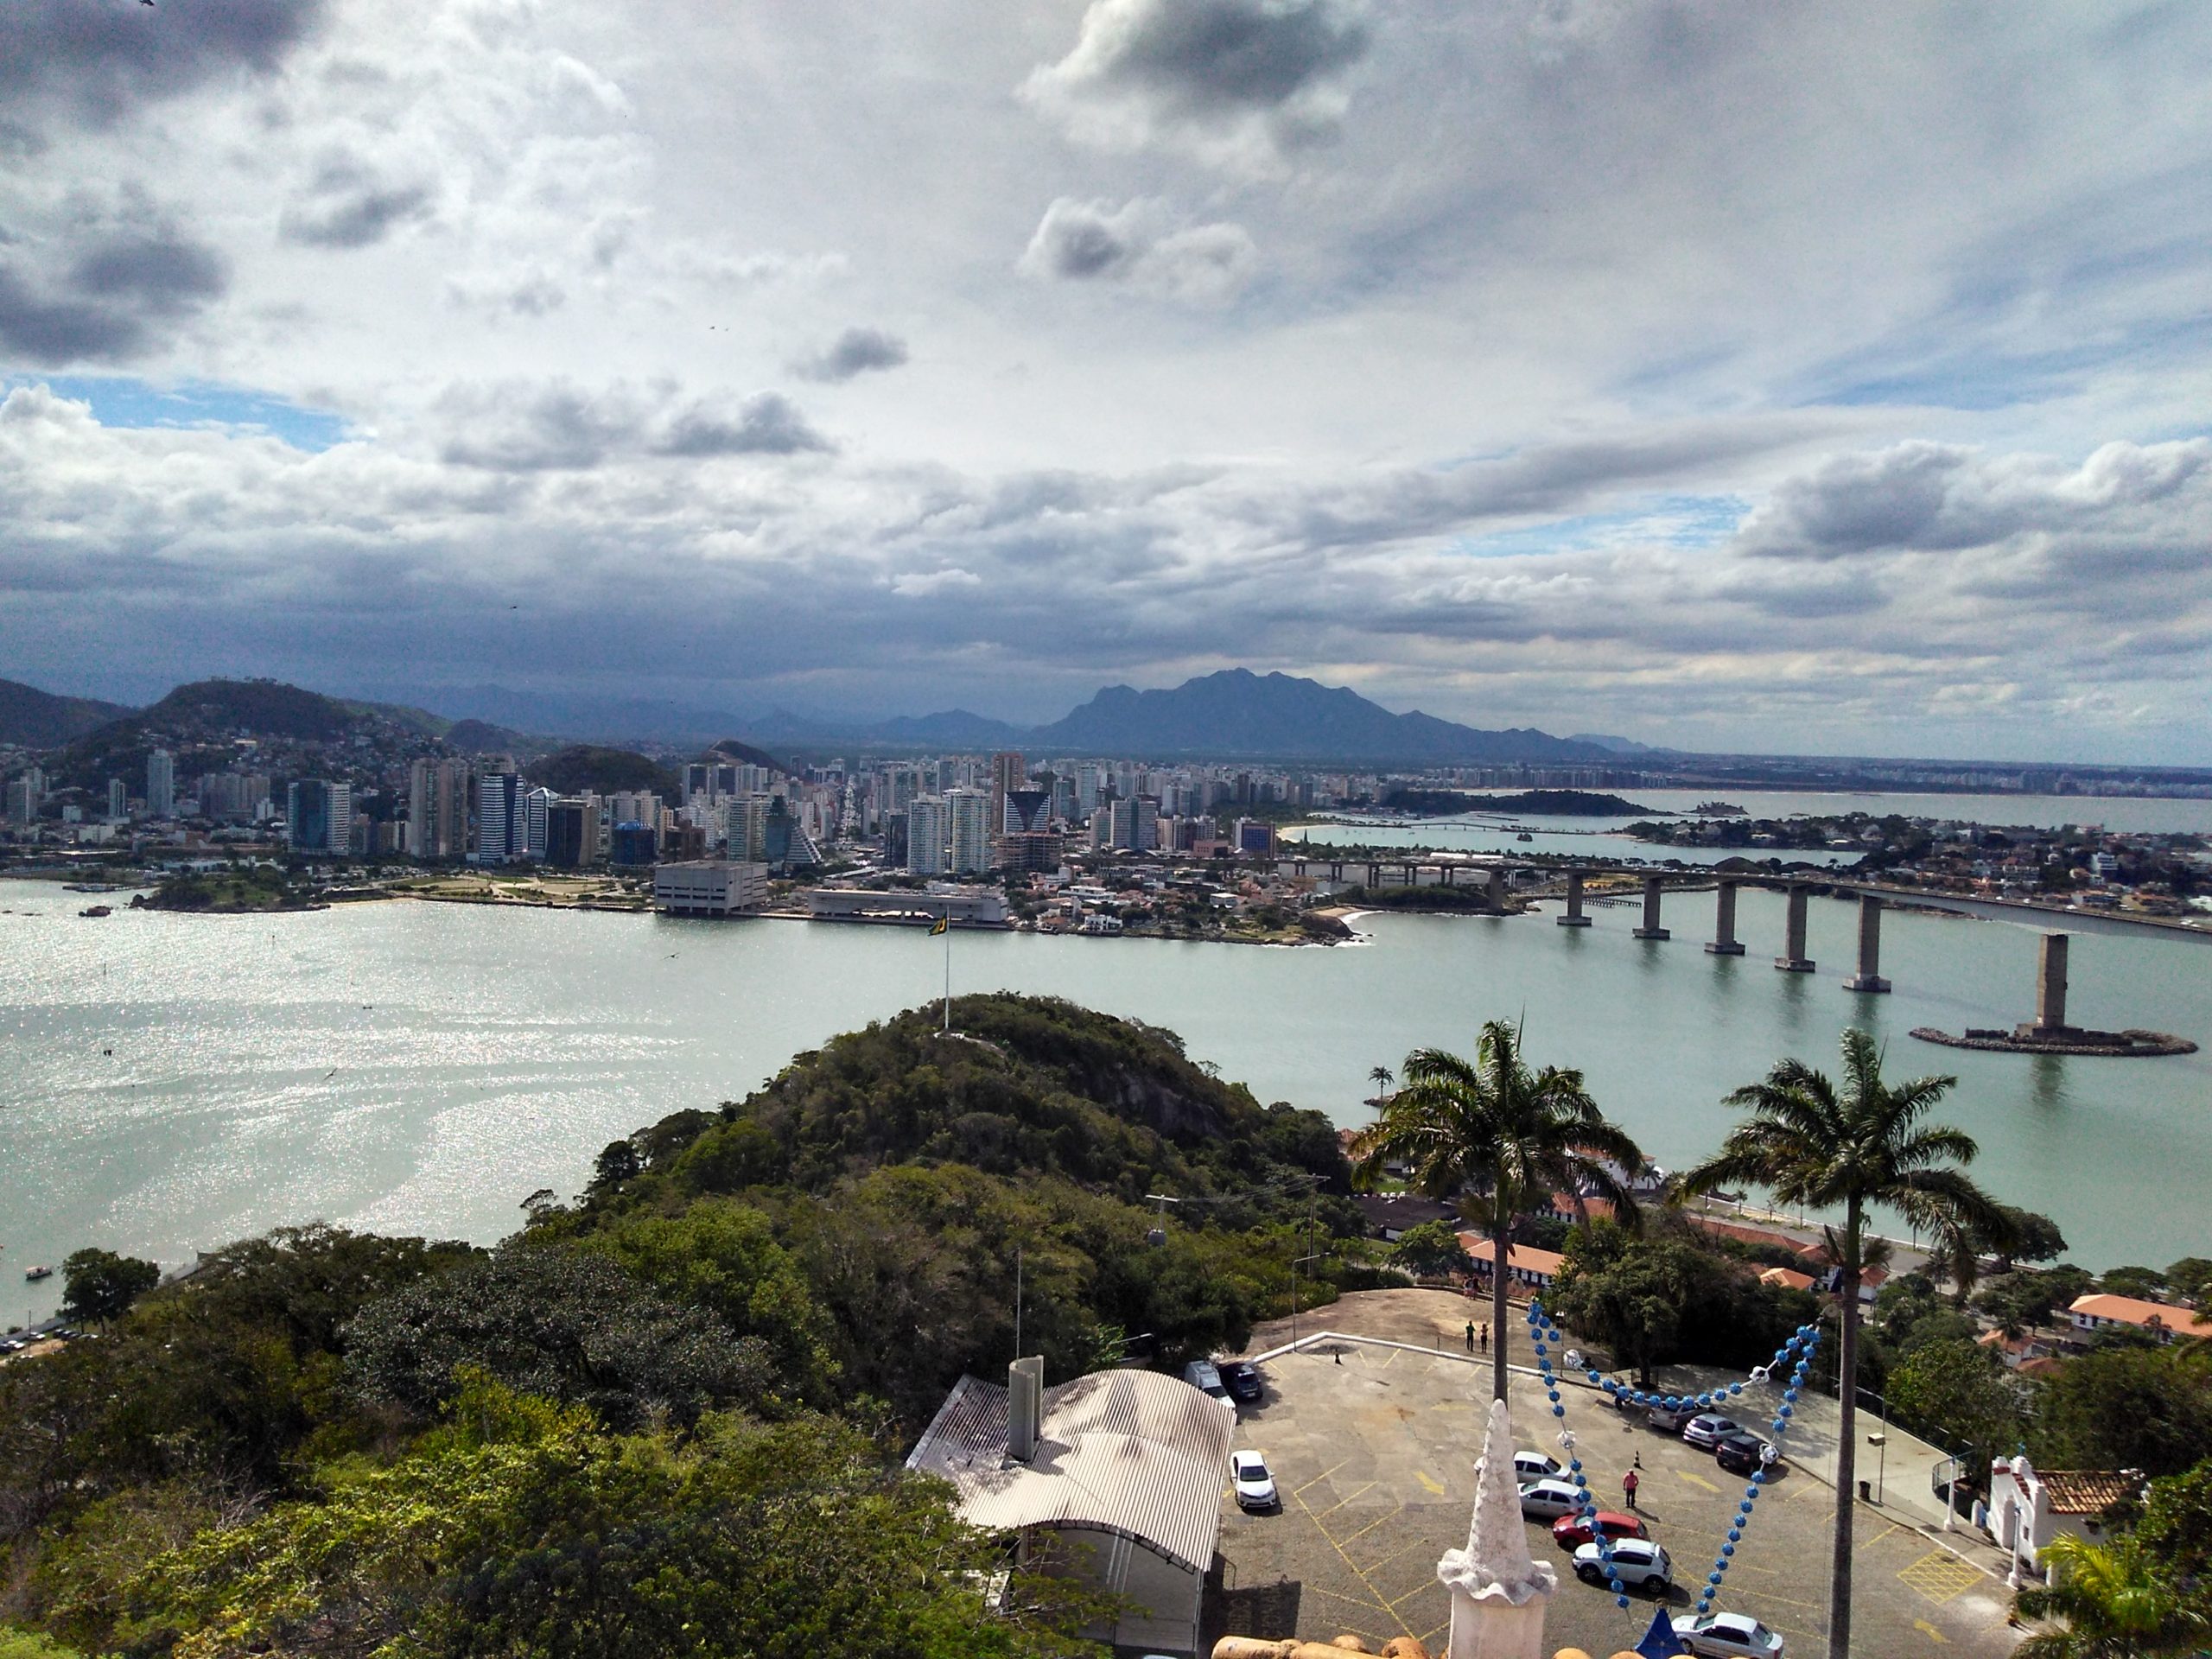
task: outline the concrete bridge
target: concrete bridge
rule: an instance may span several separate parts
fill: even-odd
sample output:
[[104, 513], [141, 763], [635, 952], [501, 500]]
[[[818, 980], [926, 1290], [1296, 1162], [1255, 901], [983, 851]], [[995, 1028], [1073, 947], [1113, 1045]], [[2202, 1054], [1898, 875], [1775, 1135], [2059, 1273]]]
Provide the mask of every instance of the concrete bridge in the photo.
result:
[[1889, 992], [1891, 984], [1879, 971], [1882, 893], [1846, 880], [1727, 873], [1655, 872], [1628, 866], [1594, 862], [1562, 867], [1522, 863], [1496, 856], [1451, 855], [1401, 858], [1299, 855], [1276, 858], [1275, 873], [1377, 888], [1432, 887], [1479, 888], [1500, 912], [1510, 889], [1563, 880], [1564, 909], [1555, 925], [1577, 929], [1592, 925], [1586, 908], [1586, 880], [1594, 874], [1633, 874], [1641, 881], [1642, 918], [1632, 936], [1652, 943], [1669, 940], [1673, 931], [1662, 923], [1662, 905], [1667, 887], [1714, 890], [1713, 932], [1703, 947], [1709, 955], [1743, 956], [1747, 947], [1736, 936], [1738, 891], [1746, 886], [1781, 890], [1786, 898], [1783, 939], [1773, 965], [1780, 971], [1810, 974], [1817, 968], [1807, 953], [1808, 901], [1814, 888], [1858, 894], [1857, 970], [1843, 981], [1846, 989], [1867, 995]]

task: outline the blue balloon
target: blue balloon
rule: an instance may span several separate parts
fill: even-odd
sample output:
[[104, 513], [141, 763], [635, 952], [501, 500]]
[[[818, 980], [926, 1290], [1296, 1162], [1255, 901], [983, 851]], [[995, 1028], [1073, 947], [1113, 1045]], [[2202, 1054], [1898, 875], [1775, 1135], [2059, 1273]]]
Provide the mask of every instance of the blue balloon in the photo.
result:
[[1579, 1471], [1584, 1467], [1579, 1459], [1570, 1459], [1569, 1470]]
[[1587, 1476], [1580, 1472], [1575, 1472], [1573, 1477], [1573, 1484], [1579, 1487], [1587, 1486]]
[[1625, 1593], [1617, 1593], [1615, 1598], [1618, 1608], [1624, 1610], [1630, 1605], [1629, 1599]]
[[1767, 1472], [1763, 1469], [1753, 1473], [1751, 1478], [1754, 1484], [1762, 1484], [1767, 1480]]
[[1722, 1575], [1719, 1572], [1716, 1571], [1708, 1575], [1707, 1583], [1717, 1587], [1722, 1581]]
[[1732, 1542], [1724, 1544], [1721, 1550], [1722, 1557], [1732, 1557], [1735, 1552], [1735, 1546]]
[[1727, 1535], [1728, 1541], [1732, 1543], [1739, 1541], [1742, 1535], [1740, 1528], [1735, 1528], [1732, 1527]]
[[1550, 1401], [1555, 1403], [1560, 1401], [1560, 1395], [1557, 1388], [1548, 1389], [1548, 1396]]
[[1594, 1369], [1590, 1369], [1587, 1373], [1588, 1379], [1592, 1383], [1596, 1384], [1601, 1382], [1601, 1373]]
[[1754, 1484], [1745, 1487], [1745, 1497], [1747, 1503], [1755, 1501], [1758, 1494], [1758, 1486]]

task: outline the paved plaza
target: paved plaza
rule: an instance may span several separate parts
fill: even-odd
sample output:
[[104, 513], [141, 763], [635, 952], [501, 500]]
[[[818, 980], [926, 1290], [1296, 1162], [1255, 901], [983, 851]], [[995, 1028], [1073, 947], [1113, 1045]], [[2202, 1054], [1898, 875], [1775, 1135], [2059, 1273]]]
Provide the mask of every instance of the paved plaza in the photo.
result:
[[[1448, 1617], [1448, 1600], [1433, 1572], [1440, 1551], [1465, 1542], [1491, 1370], [1461, 1353], [1467, 1302], [1443, 1293], [1397, 1292], [1350, 1298], [1304, 1326], [1367, 1331], [1431, 1351], [1353, 1342], [1324, 1344], [1262, 1363], [1264, 1398], [1244, 1408], [1236, 1444], [1264, 1451], [1284, 1499], [1280, 1512], [1246, 1516], [1224, 1497], [1223, 1589], [1208, 1632], [1325, 1640], [1349, 1631], [1376, 1648], [1389, 1637], [1411, 1633], [1438, 1650]], [[2018, 1637], [2005, 1623], [2010, 1595], [1970, 1548], [1945, 1548], [1917, 1516], [1859, 1506], [1854, 1649], [1873, 1656], [2008, 1656]], [[1686, 1612], [1712, 1563], [1745, 1482], [1717, 1468], [1710, 1455], [1618, 1414], [1601, 1394], [1567, 1390], [1568, 1423], [1602, 1504], [1620, 1507], [1622, 1474], [1641, 1457], [1639, 1508], [1675, 1560], [1674, 1613]], [[1784, 1635], [1790, 1654], [1814, 1656], [1824, 1643], [1832, 1490], [1808, 1471], [1789, 1470], [1770, 1485], [1729, 1574], [1722, 1607], [1753, 1613]], [[1579, 1582], [1544, 1525], [1529, 1524], [1531, 1554], [1560, 1570], [1547, 1630], [1552, 1646], [1578, 1645], [1601, 1656], [1631, 1645], [1650, 1621], [1653, 1604], [1639, 1596], [1624, 1613], [1606, 1592]], [[1554, 1423], [1535, 1377], [1516, 1376], [1512, 1402], [1518, 1443], [1558, 1456]], [[1289, 1336], [1273, 1326], [1255, 1336], [1254, 1352]]]

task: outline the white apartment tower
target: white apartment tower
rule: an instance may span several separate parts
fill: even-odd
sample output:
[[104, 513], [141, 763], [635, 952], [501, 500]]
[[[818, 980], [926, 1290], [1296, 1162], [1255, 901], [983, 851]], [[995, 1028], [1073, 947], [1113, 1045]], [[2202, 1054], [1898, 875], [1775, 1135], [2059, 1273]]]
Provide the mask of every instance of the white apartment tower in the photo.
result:
[[906, 868], [911, 874], [941, 875], [950, 873], [951, 811], [945, 798], [931, 795], [916, 796], [907, 805], [907, 854]]
[[982, 872], [991, 866], [995, 834], [994, 814], [995, 793], [989, 789], [963, 787], [948, 791], [944, 798], [949, 813], [949, 837], [951, 873], [963, 875]]

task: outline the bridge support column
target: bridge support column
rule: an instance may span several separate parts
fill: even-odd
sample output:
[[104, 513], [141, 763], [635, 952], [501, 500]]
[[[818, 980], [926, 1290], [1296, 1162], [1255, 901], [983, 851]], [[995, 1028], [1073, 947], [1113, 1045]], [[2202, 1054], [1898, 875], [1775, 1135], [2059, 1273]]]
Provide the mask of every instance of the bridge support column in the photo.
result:
[[1636, 938], [1650, 940], [1666, 940], [1671, 937], [1670, 931], [1661, 925], [1662, 880], [1656, 875], [1646, 875], [1643, 880], [1643, 925], [1633, 931]]
[[1805, 955], [1807, 945], [1807, 919], [1809, 893], [1803, 886], [1793, 885], [1788, 888], [1786, 921], [1785, 953], [1775, 959], [1775, 968], [1784, 971], [1809, 973], [1815, 971], [1815, 963]]
[[2042, 936], [2037, 978], [2037, 1001], [2035, 1030], [2045, 1033], [2063, 1030], [2067, 1026], [2068, 965], [2069, 935], [2054, 932]]
[[1880, 895], [1869, 893], [1860, 894], [1857, 973], [1844, 982], [1846, 989], [1864, 993], [1887, 993], [1892, 988], [1890, 982], [1879, 975], [1879, 943], [1882, 902]]
[[1382, 867], [1377, 863], [1370, 862], [1366, 866], [1367, 873], [1366, 885], [1372, 889], [1380, 889], [1380, 871]]
[[1723, 879], [1717, 883], [1714, 938], [1704, 947], [1710, 955], [1743, 956], [1746, 949], [1735, 937], [1738, 883]]
[[1592, 925], [1592, 919], [1583, 912], [1583, 893], [1584, 873], [1580, 870], [1569, 870], [1567, 874], [1566, 911], [1557, 919], [1557, 925], [1570, 927], [1586, 927]]
[[1488, 899], [1493, 909], [1502, 912], [1504, 908], [1506, 891], [1506, 872], [1503, 866], [1492, 866], [1489, 873], [1488, 880]]

